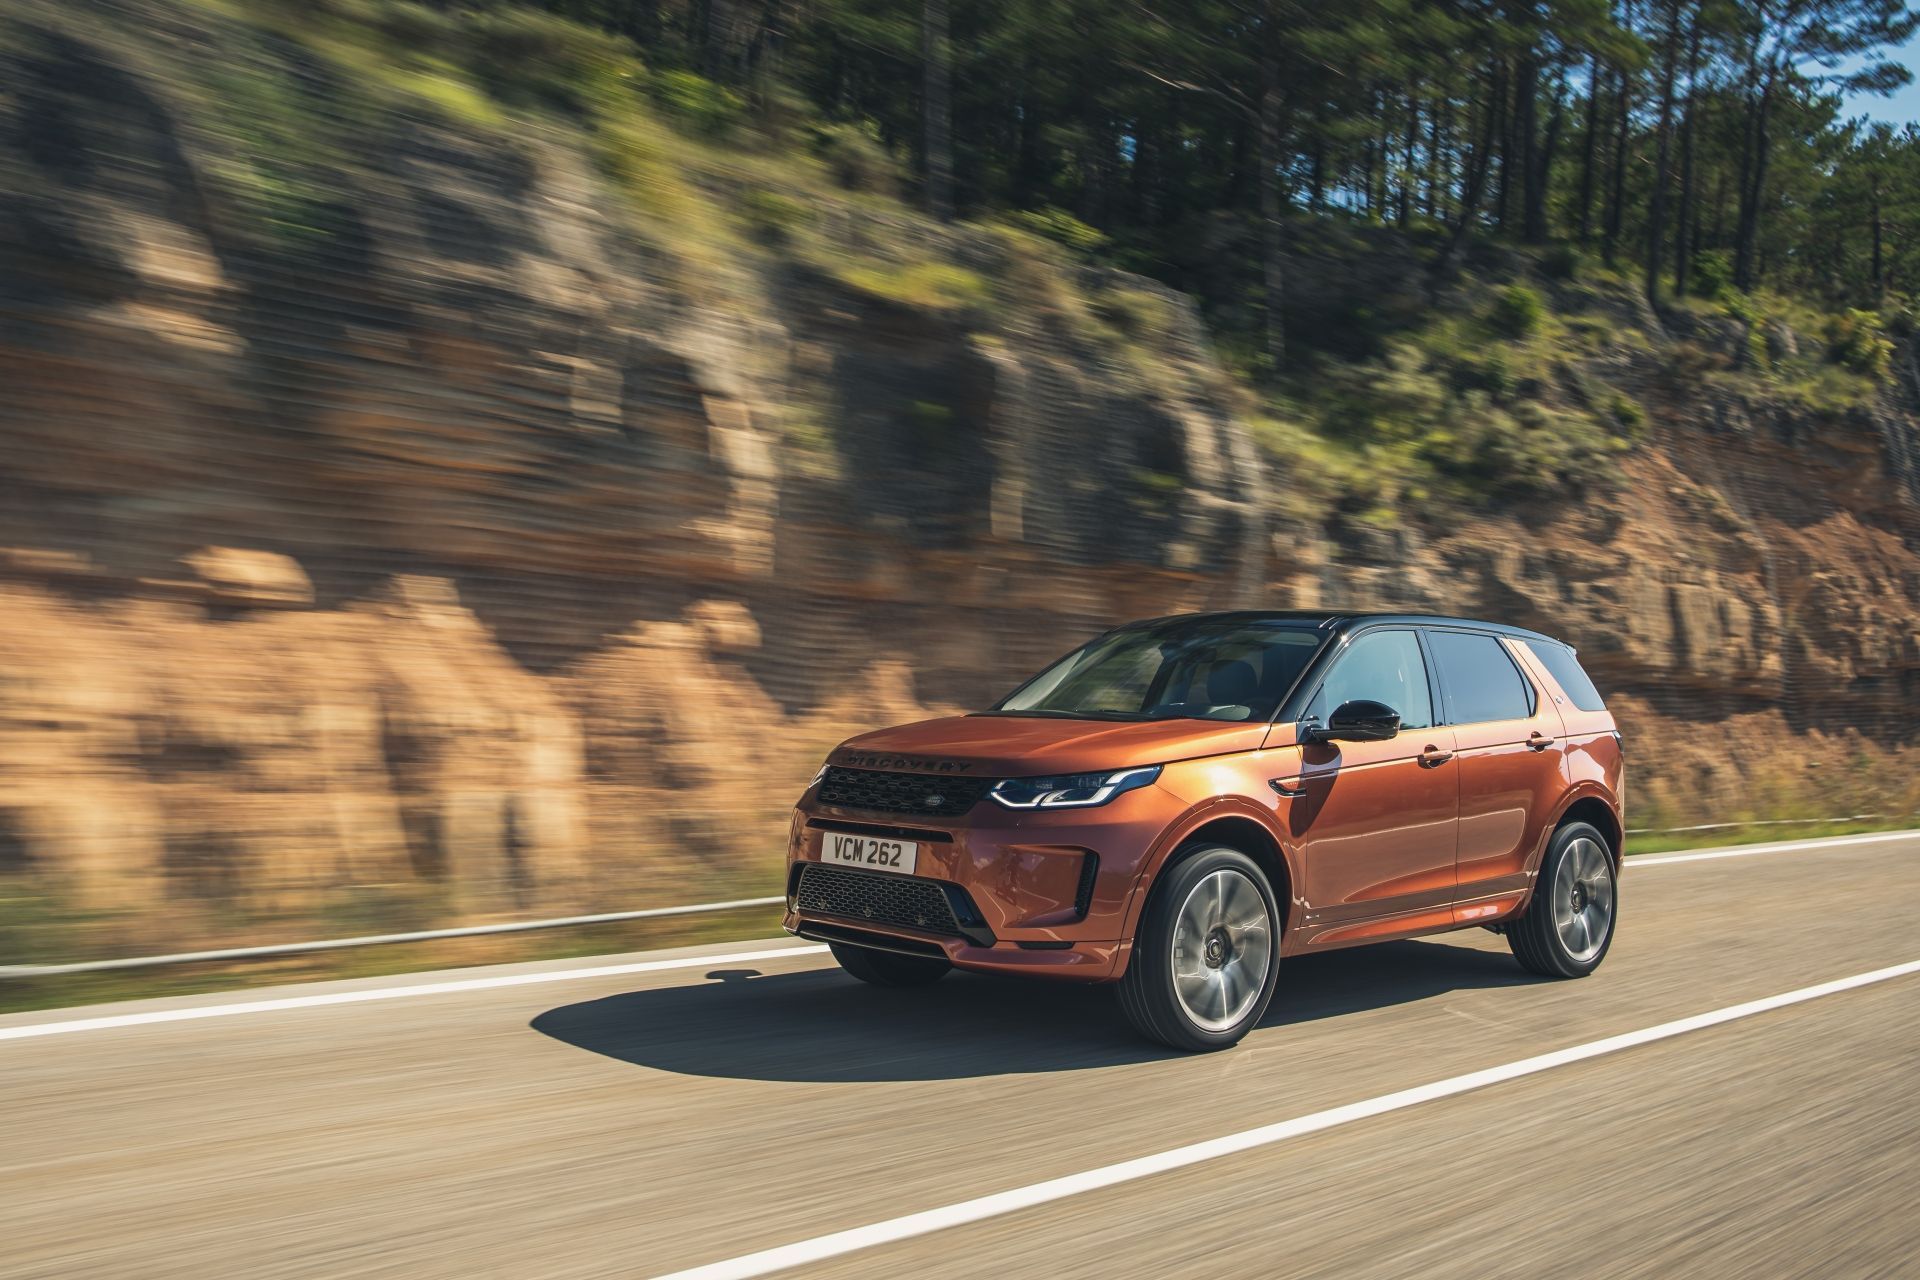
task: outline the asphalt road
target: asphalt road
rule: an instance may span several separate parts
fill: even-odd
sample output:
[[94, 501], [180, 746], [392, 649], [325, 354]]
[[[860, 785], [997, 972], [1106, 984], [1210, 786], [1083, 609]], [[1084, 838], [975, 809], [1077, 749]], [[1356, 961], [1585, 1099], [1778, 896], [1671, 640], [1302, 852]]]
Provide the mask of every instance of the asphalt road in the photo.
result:
[[[1599, 974], [1570, 984], [1530, 980], [1485, 931], [1289, 961], [1268, 1021], [1236, 1051], [1197, 1058], [1166, 1054], [1132, 1040], [1107, 992], [957, 976], [923, 993], [876, 992], [844, 978], [813, 950], [743, 960], [711, 949], [0, 1017], [0, 1274], [9, 1277], [648, 1277], [731, 1259], [1055, 1179], [1920, 958], [1920, 836], [1770, 854], [1628, 866], [1619, 938]], [[791, 1272], [811, 1276], [1541, 1276], [1920, 1276], [1920, 971], [1630, 1047], [905, 1239], [837, 1252]], [[279, 1002], [180, 1022], [153, 1016]], [[665, 959], [682, 967], [582, 973]]]

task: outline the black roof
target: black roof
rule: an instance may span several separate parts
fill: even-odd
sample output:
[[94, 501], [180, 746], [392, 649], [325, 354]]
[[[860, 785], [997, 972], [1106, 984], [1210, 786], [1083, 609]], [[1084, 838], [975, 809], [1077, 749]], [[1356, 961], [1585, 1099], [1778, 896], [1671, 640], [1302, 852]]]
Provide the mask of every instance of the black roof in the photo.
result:
[[1133, 626], [1198, 620], [1291, 622], [1342, 633], [1362, 625], [1389, 623], [1408, 625], [1463, 626], [1525, 639], [1536, 639], [1565, 644], [1553, 636], [1515, 625], [1459, 616], [1382, 612], [1355, 612], [1316, 610], [1230, 610], [1201, 612], [1144, 619], [1123, 625]]

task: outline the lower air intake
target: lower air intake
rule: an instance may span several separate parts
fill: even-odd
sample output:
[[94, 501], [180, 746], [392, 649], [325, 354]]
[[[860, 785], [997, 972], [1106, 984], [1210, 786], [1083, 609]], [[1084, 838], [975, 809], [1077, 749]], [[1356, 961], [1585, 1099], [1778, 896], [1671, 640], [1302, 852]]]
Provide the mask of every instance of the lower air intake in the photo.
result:
[[796, 906], [800, 912], [893, 926], [941, 936], [970, 936], [957, 920], [945, 890], [938, 883], [923, 879], [808, 863], [803, 865], [796, 890]]

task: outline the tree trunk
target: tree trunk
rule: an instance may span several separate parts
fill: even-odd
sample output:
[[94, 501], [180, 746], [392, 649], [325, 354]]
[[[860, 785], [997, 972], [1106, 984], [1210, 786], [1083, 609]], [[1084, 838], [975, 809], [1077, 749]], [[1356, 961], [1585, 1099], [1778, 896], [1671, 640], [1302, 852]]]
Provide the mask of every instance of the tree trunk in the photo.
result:
[[1445, 96], [1443, 85], [1442, 96], [1430, 106], [1428, 113], [1428, 144], [1423, 169], [1423, 213], [1429, 220], [1437, 216], [1440, 201], [1437, 188], [1440, 180], [1440, 159], [1446, 140], [1445, 121], [1451, 107]]
[[1494, 133], [1500, 145], [1500, 175], [1494, 184], [1494, 224], [1504, 230], [1507, 226], [1507, 208], [1511, 203], [1513, 188], [1513, 113], [1507, 104], [1507, 61], [1501, 57], [1494, 65], [1494, 97], [1491, 102], [1494, 113]]
[[[1035, 99], [1023, 91], [1019, 109], [1013, 166], [1013, 202], [1017, 207], [1030, 208], [1037, 204], [1044, 185], [1044, 168], [1040, 150], [1043, 124]], [[1031, 84], [1031, 72], [1026, 83]]]
[[1566, 88], [1562, 78], [1556, 82], [1552, 104], [1545, 131], [1533, 153], [1527, 188], [1528, 200], [1525, 215], [1525, 234], [1529, 243], [1544, 243], [1549, 235], [1547, 205], [1552, 165], [1563, 126]]
[[1679, 0], [1669, 0], [1666, 37], [1662, 43], [1660, 75], [1660, 102], [1656, 135], [1656, 158], [1648, 212], [1644, 270], [1644, 288], [1649, 304], [1658, 308], [1660, 297], [1663, 253], [1667, 231], [1666, 222], [1670, 172], [1672, 122], [1679, 39]]
[[1735, 245], [1734, 284], [1743, 291], [1749, 291], [1758, 281], [1757, 249], [1760, 209], [1770, 157], [1769, 120], [1773, 83], [1769, 76], [1762, 86], [1752, 110], [1742, 168], [1742, 183], [1739, 195]]
[[1871, 282], [1873, 290], [1873, 301], [1876, 308], [1884, 305], [1886, 292], [1883, 251], [1883, 223], [1881, 193], [1878, 178], [1874, 177], [1870, 184], [1871, 244]]
[[1376, 143], [1378, 159], [1378, 194], [1369, 193], [1370, 207], [1375, 210], [1379, 221], [1384, 225], [1389, 220], [1389, 213], [1392, 153], [1394, 138], [1394, 126], [1387, 117], [1385, 94], [1375, 98], [1374, 117], [1380, 122]]
[[1374, 203], [1376, 150], [1374, 138], [1370, 134], [1363, 145], [1362, 156], [1362, 171], [1363, 185], [1361, 202], [1362, 210], [1370, 217], [1375, 216], [1377, 211]]
[[948, 0], [924, 0], [922, 18], [922, 44], [924, 83], [925, 165], [925, 191], [928, 211], [943, 222], [953, 217], [952, 175], [951, 62]]
[[1436, 287], [1450, 278], [1463, 252], [1465, 241], [1478, 214], [1485, 187], [1497, 134], [1500, 95], [1504, 91], [1498, 66], [1490, 74], [1487, 107], [1483, 115], [1479, 137], [1467, 162], [1463, 182], [1460, 207], [1446, 245], [1432, 267], [1432, 282]]
[[[1624, 67], [1617, 69], [1611, 184], [1602, 240], [1603, 261], [1610, 269], [1617, 265], [1617, 244], [1623, 225], [1625, 176], [1628, 158], [1631, 96], [1629, 72]], [[1626, 22], [1631, 23], [1631, 4], [1625, 8]]]
[[1255, 149], [1253, 134], [1257, 131], [1251, 112], [1242, 110], [1233, 112], [1232, 119], [1225, 207], [1236, 211], [1252, 207], [1257, 201], [1257, 192], [1249, 193], [1248, 185], [1254, 166], [1249, 157]]
[[1521, 173], [1520, 211], [1521, 235], [1524, 242], [1534, 244], [1543, 242], [1547, 235], [1545, 208], [1546, 171], [1542, 159], [1543, 146], [1538, 127], [1539, 65], [1537, 58], [1531, 50], [1523, 57], [1517, 78], [1514, 129], [1518, 144]]
[[1596, 53], [1593, 58], [1589, 85], [1586, 122], [1577, 199], [1577, 240], [1583, 247], [1591, 241], [1591, 216], [1597, 148], [1597, 136], [1600, 124], [1600, 103], [1603, 85], [1603, 73], [1600, 55]]
[[1133, 121], [1134, 150], [1129, 171], [1131, 208], [1128, 216], [1136, 226], [1149, 227], [1157, 224], [1161, 178], [1159, 127], [1157, 115]]
[[1414, 190], [1417, 172], [1416, 158], [1419, 129], [1419, 102], [1414, 85], [1410, 84], [1407, 97], [1407, 111], [1404, 141], [1404, 164], [1398, 213], [1398, 224], [1404, 229], [1411, 220], [1415, 198]]
[[776, 88], [785, 78], [786, 36], [799, 24], [798, 0], [761, 0], [748, 53], [748, 70], [751, 102], [756, 112], [766, 116], [773, 108]]
[[1698, 103], [1698, 82], [1702, 50], [1702, 9], [1695, 8], [1689, 38], [1687, 90], [1681, 128], [1681, 167], [1679, 200], [1674, 237], [1674, 292], [1677, 299], [1688, 296], [1692, 256], [1693, 224], [1696, 219], [1694, 192], [1695, 178], [1694, 143]]
[[1088, 165], [1092, 180], [1085, 202], [1086, 212], [1082, 219], [1097, 228], [1110, 228], [1117, 223], [1123, 206], [1117, 164], [1119, 153], [1119, 126], [1111, 117], [1101, 116], [1092, 131], [1094, 152]]
[[1282, 213], [1283, 194], [1279, 169], [1281, 142], [1281, 98], [1277, 60], [1270, 49], [1263, 59], [1264, 86], [1260, 100], [1258, 126], [1259, 182], [1263, 251], [1266, 350], [1273, 375], [1281, 375], [1286, 369], [1284, 252], [1285, 246]]

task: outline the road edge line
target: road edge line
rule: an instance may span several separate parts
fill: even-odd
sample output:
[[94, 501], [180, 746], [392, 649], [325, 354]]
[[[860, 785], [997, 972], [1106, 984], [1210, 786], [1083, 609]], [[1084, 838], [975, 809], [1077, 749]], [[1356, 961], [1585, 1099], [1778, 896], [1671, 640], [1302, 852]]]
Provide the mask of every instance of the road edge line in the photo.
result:
[[827, 946], [812, 944], [771, 949], [751, 950], [610, 965], [464, 979], [443, 982], [357, 989], [348, 991], [148, 1011], [0, 1027], [0, 1042], [77, 1032], [202, 1019], [251, 1013], [410, 998], [448, 993], [545, 984], [593, 977], [614, 976], [701, 967], [718, 963], [755, 961], [825, 953]]
[[1828, 848], [1844, 848], [1920, 837], [1920, 829], [1905, 829], [1900, 831], [1813, 838], [1797, 841], [1759, 843], [1694, 851], [1637, 855], [1629, 853], [1622, 864], [1626, 867], [1660, 865]]

